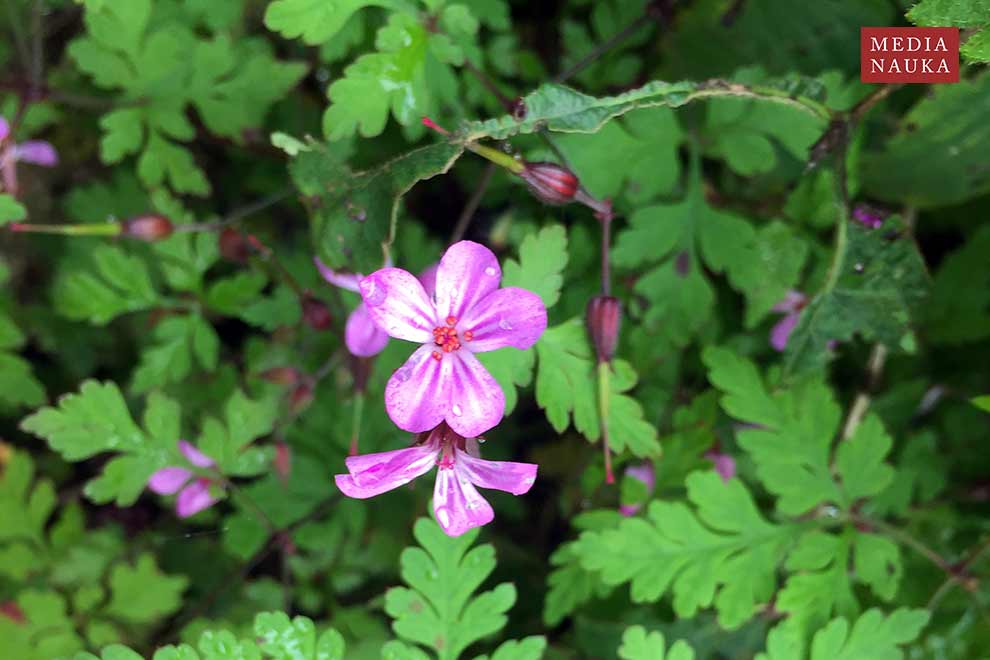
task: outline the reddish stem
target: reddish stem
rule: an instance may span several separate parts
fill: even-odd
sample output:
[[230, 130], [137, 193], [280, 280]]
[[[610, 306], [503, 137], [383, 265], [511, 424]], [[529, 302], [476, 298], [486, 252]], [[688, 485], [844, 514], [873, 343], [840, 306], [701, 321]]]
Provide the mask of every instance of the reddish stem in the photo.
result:
[[443, 128], [436, 123], [430, 118], [424, 116], [422, 119], [422, 124], [427, 127], [443, 135], [450, 135], [449, 131]]

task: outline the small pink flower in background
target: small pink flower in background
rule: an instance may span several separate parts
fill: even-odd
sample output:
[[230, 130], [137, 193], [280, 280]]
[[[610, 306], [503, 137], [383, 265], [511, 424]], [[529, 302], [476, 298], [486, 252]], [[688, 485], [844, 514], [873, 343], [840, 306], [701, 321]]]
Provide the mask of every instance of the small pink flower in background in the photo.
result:
[[704, 457], [709, 460], [714, 464], [715, 471], [720, 475], [724, 482], [727, 482], [735, 476], [736, 466], [734, 458], [731, 455], [723, 453], [714, 448], [705, 453]]
[[47, 167], [54, 167], [58, 162], [58, 156], [56, 151], [50, 143], [43, 141], [30, 140], [19, 144], [14, 142], [11, 135], [10, 126], [6, 119], [0, 115], [0, 179], [2, 179], [4, 191], [15, 196], [18, 189], [16, 163], [21, 162]]
[[[171, 495], [178, 492], [176, 503], [176, 513], [181, 518], [189, 517], [215, 504], [219, 500], [210, 491], [212, 482], [209, 478], [195, 476], [193, 472], [187, 468], [171, 466], [160, 469], [152, 474], [148, 482], [149, 490], [162, 495]], [[209, 468], [215, 465], [214, 461], [184, 440], [179, 440], [178, 444], [181, 454], [194, 466], [200, 468]]]
[[801, 311], [806, 305], [808, 301], [806, 295], [794, 290], [788, 292], [783, 300], [774, 305], [772, 311], [786, 314], [783, 318], [775, 324], [771, 331], [770, 338], [770, 344], [776, 351], [784, 351], [791, 333], [799, 320]]
[[389, 336], [422, 344], [391, 377], [385, 391], [386, 409], [393, 422], [404, 430], [416, 433], [431, 430], [444, 421], [459, 435], [470, 438], [478, 436], [496, 425], [503, 417], [505, 402], [502, 388], [473, 354], [510, 346], [525, 350], [534, 344], [546, 328], [547, 318], [546, 310], [539, 296], [529, 291], [513, 287], [500, 288], [501, 270], [494, 254], [486, 247], [470, 241], [459, 241], [446, 251], [436, 271], [436, 293], [430, 297], [419, 280], [406, 271], [395, 268], [384, 268], [362, 279], [359, 286], [370, 316]]
[[430, 471], [434, 466], [438, 467], [433, 500], [434, 513], [437, 521], [447, 535], [456, 536], [492, 521], [495, 515], [490, 505], [478, 492], [476, 487], [496, 489], [518, 495], [528, 492], [535, 480], [538, 468], [536, 464], [485, 460], [480, 458], [477, 440], [464, 438], [451, 430], [447, 424], [441, 423], [418, 444], [405, 449], [348, 457], [345, 461], [349, 474], [335, 475], [336, 486], [347, 496], [360, 499], [369, 498], [397, 488]]
[[852, 215], [854, 219], [870, 229], [876, 229], [882, 227], [884, 220], [884, 214], [866, 205], [860, 204], [853, 209]]
[[[350, 353], [358, 357], [370, 357], [376, 355], [384, 349], [388, 342], [389, 336], [377, 326], [370, 316], [366, 305], [362, 302], [350, 314], [345, 326], [345, 343]], [[314, 256], [314, 261], [320, 273], [326, 281], [342, 289], [359, 292], [359, 282], [365, 277], [360, 274], [335, 271]], [[431, 265], [420, 274], [419, 279], [425, 289], [431, 297], [434, 291], [437, 265]]]
[[[647, 497], [653, 493], [655, 486], [655, 474], [653, 464], [649, 462], [645, 462], [641, 464], [627, 467], [624, 473], [626, 477], [638, 480], [645, 484], [647, 491]], [[622, 515], [627, 516], [635, 515], [640, 509], [642, 505], [638, 504], [620, 505], [619, 510]]]

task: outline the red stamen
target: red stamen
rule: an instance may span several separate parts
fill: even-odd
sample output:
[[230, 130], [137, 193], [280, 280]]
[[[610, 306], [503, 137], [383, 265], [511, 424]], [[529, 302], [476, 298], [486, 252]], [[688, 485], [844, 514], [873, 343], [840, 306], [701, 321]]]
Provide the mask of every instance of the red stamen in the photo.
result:
[[422, 120], [422, 124], [427, 127], [443, 135], [450, 135], [449, 131], [441, 127], [428, 117], [423, 116]]
[[438, 351], [434, 351], [430, 354], [435, 360], [439, 361], [443, 358], [442, 357], [441, 353]]
[[464, 337], [465, 341], [472, 341], [473, 339], [473, 332], [470, 330], [468, 330], [464, 332]]
[[451, 315], [446, 318], [446, 321], [447, 325], [451, 326], [455, 326], [457, 322], [457, 318]]

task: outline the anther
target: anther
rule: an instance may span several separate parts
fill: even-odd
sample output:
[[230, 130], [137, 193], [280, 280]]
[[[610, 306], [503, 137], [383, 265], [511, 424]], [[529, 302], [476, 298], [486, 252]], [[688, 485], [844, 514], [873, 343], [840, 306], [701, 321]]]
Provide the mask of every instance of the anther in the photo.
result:
[[432, 358], [438, 361], [442, 359], [441, 353], [438, 351], [433, 351], [431, 354]]
[[446, 321], [447, 325], [451, 326], [455, 326], [457, 322], [457, 318], [456, 317], [451, 315], [446, 318]]

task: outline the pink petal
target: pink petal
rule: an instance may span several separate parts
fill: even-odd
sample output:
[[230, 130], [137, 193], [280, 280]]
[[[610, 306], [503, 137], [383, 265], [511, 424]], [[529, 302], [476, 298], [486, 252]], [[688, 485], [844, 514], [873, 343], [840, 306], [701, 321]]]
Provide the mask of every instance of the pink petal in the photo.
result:
[[43, 141], [27, 141], [16, 145], [14, 152], [14, 158], [19, 161], [47, 167], [54, 167], [58, 162], [58, 156], [53, 146], [47, 142]]
[[795, 312], [800, 310], [807, 300], [807, 297], [799, 291], [791, 290], [786, 293], [784, 298], [772, 307], [772, 311], [776, 312], [785, 313]]
[[397, 488], [426, 473], [434, 467], [439, 449], [437, 445], [433, 443], [393, 451], [349, 457], [346, 462], [350, 474], [336, 475], [335, 482], [343, 493], [352, 498], [365, 499]]
[[390, 378], [385, 389], [385, 405], [390, 418], [400, 428], [406, 431], [417, 433], [432, 430], [443, 420], [449, 410], [453, 363], [452, 354], [445, 354], [440, 361], [432, 357], [436, 345], [425, 345], [416, 350], [406, 362]]
[[726, 483], [735, 476], [735, 460], [731, 455], [712, 450], [705, 454], [705, 458], [713, 462], [716, 471]]
[[442, 319], [452, 316], [459, 319], [470, 311], [473, 305], [498, 288], [501, 276], [501, 270], [494, 254], [487, 247], [471, 241], [460, 241], [449, 248], [441, 259], [436, 276], [436, 302], [437, 318]]
[[636, 504], [629, 505], [620, 505], [619, 510], [620, 514], [624, 516], [629, 517], [635, 515], [640, 509], [642, 505]]
[[440, 468], [438, 472], [434, 491], [433, 504], [436, 520], [445, 533], [450, 536], [458, 536], [473, 528], [484, 525], [494, 519], [494, 513], [490, 505], [478, 492], [470, 481], [458, 474], [458, 470], [454, 468]]
[[785, 350], [790, 334], [798, 322], [799, 314], [793, 313], [785, 316], [772, 328], [770, 338], [770, 344], [776, 350], [781, 352]]
[[474, 438], [497, 425], [504, 415], [505, 399], [501, 387], [486, 369], [470, 351], [460, 350], [447, 356], [443, 361], [452, 365], [449, 396], [450, 407], [446, 414], [446, 422], [458, 434], [467, 438]]
[[369, 357], [377, 354], [382, 351], [387, 344], [389, 339], [388, 335], [377, 326], [368, 312], [365, 304], [361, 302], [352, 312], [348, 318], [345, 328], [345, 343], [351, 354], [360, 357]]
[[214, 497], [210, 492], [210, 481], [204, 478], [199, 478], [184, 488], [179, 494], [176, 501], [176, 509], [177, 515], [181, 518], [189, 517], [211, 506], [217, 502], [218, 498]]
[[359, 289], [370, 314], [377, 325], [391, 337], [422, 343], [433, 342], [432, 330], [439, 325], [434, 308], [421, 283], [412, 275], [406, 271], [395, 268], [383, 268], [360, 280]]
[[464, 344], [473, 352], [485, 352], [508, 346], [524, 350], [532, 346], [541, 336], [547, 325], [547, 314], [546, 309], [540, 297], [530, 291], [513, 287], [506, 287], [493, 292], [475, 304], [457, 325], [462, 330], [470, 330], [473, 335], [471, 341]]
[[9, 136], [10, 132], [10, 127], [8, 121], [4, 117], [0, 116], [0, 141], [4, 140]]
[[184, 440], [179, 440], [178, 444], [180, 451], [190, 463], [196, 467], [203, 468], [213, 467], [215, 464], [213, 460], [201, 452], [190, 443]]
[[355, 273], [338, 272], [325, 265], [318, 257], [314, 257], [314, 262], [321, 275], [326, 281], [335, 286], [358, 293], [359, 289], [358, 285], [363, 275]]
[[433, 263], [421, 272], [418, 276], [418, 278], [422, 284], [427, 295], [431, 300], [434, 298], [436, 290], [436, 278], [439, 267], [439, 263]]
[[148, 488], [154, 492], [163, 495], [170, 495], [175, 493], [192, 478], [192, 474], [189, 470], [179, 467], [167, 467], [158, 470], [151, 475], [148, 481]]
[[638, 480], [645, 484], [648, 493], [652, 493], [655, 487], [655, 473], [652, 463], [646, 462], [642, 464], [627, 467], [625, 471], [625, 475]]
[[461, 471], [475, 485], [482, 488], [496, 489], [518, 495], [528, 492], [534, 483], [538, 468], [538, 464], [498, 461], [490, 461], [473, 457], [465, 452], [457, 452], [455, 460], [455, 471]]

